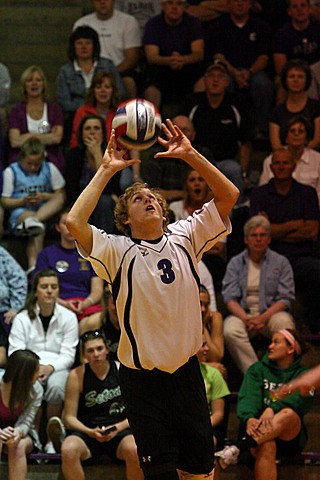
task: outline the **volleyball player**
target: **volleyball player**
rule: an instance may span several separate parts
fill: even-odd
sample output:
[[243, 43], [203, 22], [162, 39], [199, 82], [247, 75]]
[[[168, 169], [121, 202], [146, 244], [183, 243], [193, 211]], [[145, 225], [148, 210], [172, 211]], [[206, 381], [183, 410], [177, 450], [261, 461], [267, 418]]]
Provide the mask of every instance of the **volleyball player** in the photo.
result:
[[141, 466], [147, 480], [174, 480], [178, 478], [177, 468], [182, 479], [212, 479], [214, 465], [212, 434], [204, 386], [196, 354], [202, 343], [202, 324], [199, 297], [199, 274], [197, 264], [203, 253], [231, 231], [228, 215], [238, 198], [238, 190], [224, 175], [195, 150], [180, 129], [168, 119], [162, 128], [167, 139], [159, 138], [158, 142], [167, 150], [156, 154], [158, 158], [164, 157], [181, 158], [203, 176], [215, 197], [189, 218], [167, 226], [167, 207], [164, 199], [145, 184], [135, 184], [127, 189], [115, 208], [116, 227], [127, 236], [109, 235], [87, 223], [108, 181], [115, 173], [140, 161], [124, 159], [125, 150], [117, 150], [116, 139], [113, 131], [100, 168], [76, 201], [67, 218], [67, 227], [77, 240], [81, 254], [90, 260], [95, 270], [110, 286], [117, 309], [121, 330], [118, 352], [122, 393], [125, 401], [129, 422], [135, 436]]

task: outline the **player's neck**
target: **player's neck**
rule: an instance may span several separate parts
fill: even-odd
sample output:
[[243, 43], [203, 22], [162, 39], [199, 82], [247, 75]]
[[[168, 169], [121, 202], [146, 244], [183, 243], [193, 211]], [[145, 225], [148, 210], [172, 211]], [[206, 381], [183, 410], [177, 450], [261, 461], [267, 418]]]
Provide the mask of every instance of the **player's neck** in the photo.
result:
[[162, 237], [164, 232], [161, 224], [161, 227], [150, 228], [142, 227], [137, 227], [131, 228], [131, 237], [135, 239], [143, 240], [148, 241], [153, 241], [158, 239]]

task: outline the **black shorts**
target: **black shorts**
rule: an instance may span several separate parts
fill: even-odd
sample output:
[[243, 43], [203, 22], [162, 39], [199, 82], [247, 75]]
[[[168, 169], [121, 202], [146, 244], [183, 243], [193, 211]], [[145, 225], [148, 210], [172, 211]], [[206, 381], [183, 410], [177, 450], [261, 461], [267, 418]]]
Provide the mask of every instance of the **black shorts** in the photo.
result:
[[85, 443], [89, 449], [91, 454], [94, 459], [106, 454], [110, 456], [112, 459], [117, 460], [116, 452], [119, 445], [122, 439], [128, 435], [132, 435], [132, 430], [128, 428], [121, 431], [113, 438], [107, 442], [100, 442], [84, 433], [79, 431], [67, 430], [67, 436], [73, 435], [81, 438]]
[[203, 474], [211, 472], [214, 466], [214, 455], [213, 438], [203, 378], [200, 369], [198, 360], [195, 355], [184, 365], [172, 374], [155, 369], [151, 371], [130, 369], [122, 365], [120, 367], [120, 381], [128, 418], [137, 444], [141, 466], [146, 474], [151, 475], [164, 474], [177, 468], [193, 474]]

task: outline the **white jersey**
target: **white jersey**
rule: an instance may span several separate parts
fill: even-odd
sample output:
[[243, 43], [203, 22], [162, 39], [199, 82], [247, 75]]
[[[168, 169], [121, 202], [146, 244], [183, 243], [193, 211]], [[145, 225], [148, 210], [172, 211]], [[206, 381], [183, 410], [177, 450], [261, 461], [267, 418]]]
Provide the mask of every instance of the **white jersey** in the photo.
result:
[[186, 220], [182, 220], [170, 225], [167, 232], [157, 241], [134, 240], [125, 236], [109, 235], [93, 226], [93, 249], [88, 258], [97, 274], [108, 282], [111, 286], [121, 328], [121, 334], [118, 351], [118, 357], [121, 363], [130, 368], [151, 370], [155, 368], [172, 373], [189, 360], [202, 346], [202, 325], [199, 295], [199, 280], [198, 263], [203, 253], [232, 230], [228, 219], [225, 224], [221, 219], [213, 200]]
[[120, 64], [124, 59], [124, 50], [141, 46], [141, 39], [138, 22], [133, 16], [116, 10], [114, 10], [113, 16], [107, 20], [100, 20], [97, 16], [95, 12], [82, 17], [75, 22], [73, 30], [80, 26], [86, 25], [91, 27], [98, 33], [100, 42], [101, 49], [100, 56], [111, 59], [116, 66]]

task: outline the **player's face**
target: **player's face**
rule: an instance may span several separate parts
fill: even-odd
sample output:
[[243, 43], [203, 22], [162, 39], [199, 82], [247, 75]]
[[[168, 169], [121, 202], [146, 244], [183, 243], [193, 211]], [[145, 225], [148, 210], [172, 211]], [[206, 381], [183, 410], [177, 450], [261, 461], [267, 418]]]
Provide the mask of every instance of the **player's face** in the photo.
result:
[[108, 350], [102, 338], [93, 338], [95, 339], [87, 340], [85, 343], [83, 351], [84, 358], [88, 361], [90, 365], [98, 365], [106, 362], [107, 354], [108, 354]]
[[113, 90], [110, 79], [108, 78], [104, 78], [101, 82], [96, 85], [94, 89], [94, 95], [96, 100], [98, 104], [109, 104], [110, 100], [112, 96]]
[[43, 277], [39, 279], [36, 291], [37, 300], [40, 307], [40, 309], [51, 307], [53, 309], [59, 294], [59, 286], [58, 279], [54, 276], [50, 277]]
[[251, 254], [254, 253], [265, 253], [267, 249], [270, 242], [270, 235], [264, 227], [260, 226], [254, 228], [250, 230], [248, 235], [245, 239], [245, 242]]
[[208, 94], [215, 95], [222, 95], [226, 90], [228, 86], [229, 82], [228, 75], [219, 68], [214, 68], [204, 75], [205, 83], [205, 89]]
[[155, 196], [149, 189], [143, 188], [135, 193], [128, 201], [128, 218], [126, 223], [131, 226], [131, 230], [136, 229], [140, 229], [145, 230], [150, 224], [150, 229], [153, 225], [158, 227], [159, 222], [163, 223], [163, 216], [162, 209]]
[[113, 14], [115, 0], [92, 0], [92, 4], [95, 11], [99, 19], [104, 20], [109, 19]]
[[310, 7], [307, 0], [291, 0], [288, 9], [288, 14], [292, 21], [292, 22], [297, 23], [302, 23], [307, 22], [310, 16]]
[[63, 213], [65, 214], [61, 215], [59, 223], [56, 226], [56, 230], [60, 233], [61, 239], [69, 243], [69, 242], [73, 242], [76, 240], [75, 239], [72, 234], [71, 234], [67, 228], [66, 223], [68, 214], [67, 213]]
[[284, 152], [278, 152], [274, 153], [270, 167], [273, 173], [275, 178], [278, 181], [286, 181], [291, 178], [295, 167], [295, 163], [290, 153], [291, 152], [282, 151]]
[[304, 71], [299, 69], [294, 68], [290, 70], [289, 70], [287, 75], [286, 82], [289, 92], [296, 93], [302, 92], [305, 90], [306, 82], [306, 75]]
[[272, 342], [269, 346], [269, 352], [268, 356], [270, 360], [279, 361], [284, 359], [289, 355], [292, 353], [293, 347], [289, 346], [286, 341], [284, 336], [280, 333], [279, 332], [275, 334], [274, 334], [272, 338]]
[[97, 119], [89, 119], [84, 123], [83, 128], [82, 135], [84, 143], [85, 143], [87, 139], [95, 140], [98, 142], [102, 142], [103, 138], [103, 132], [100, 121]]
[[166, 0], [162, 2], [162, 9], [164, 13], [165, 19], [172, 24], [174, 24], [180, 21], [186, 9], [186, 2], [184, 2], [180, 0]]
[[205, 202], [208, 194], [208, 188], [207, 184], [202, 176], [195, 171], [192, 171], [188, 176], [186, 183], [186, 189], [188, 193], [189, 199], [193, 202], [199, 203], [200, 202]]
[[43, 92], [44, 88], [44, 82], [42, 77], [39, 72], [35, 71], [25, 82], [24, 86], [27, 97], [32, 97], [32, 98], [41, 96]]
[[289, 128], [286, 140], [287, 145], [291, 147], [304, 147], [307, 143], [307, 132], [304, 124], [302, 123], [297, 123], [295, 124], [294, 124]]
[[24, 157], [21, 161], [21, 166], [25, 172], [29, 173], [30, 174], [35, 174], [40, 170], [43, 160], [43, 156], [41, 155], [31, 155]]
[[201, 308], [202, 320], [204, 320], [207, 315], [209, 311], [210, 304], [210, 300], [209, 295], [205, 292], [200, 292], [200, 304]]
[[90, 39], [85, 38], [81, 38], [76, 40], [74, 45], [76, 58], [79, 59], [84, 60], [93, 58], [93, 48], [94, 50], [93, 41]]

